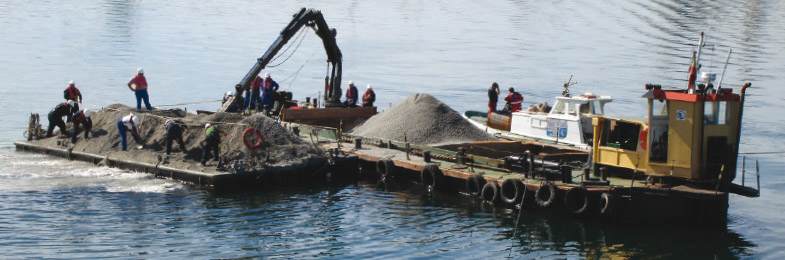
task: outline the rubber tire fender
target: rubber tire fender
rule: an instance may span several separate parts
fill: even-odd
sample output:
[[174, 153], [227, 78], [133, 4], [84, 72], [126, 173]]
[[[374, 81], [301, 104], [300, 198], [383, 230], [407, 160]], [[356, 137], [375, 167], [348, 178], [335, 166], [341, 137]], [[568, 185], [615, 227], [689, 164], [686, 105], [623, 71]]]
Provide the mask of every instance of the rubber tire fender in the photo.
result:
[[500, 197], [502, 202], [513, 205], [519, 204], [523, 195], [525, 191], [525, 187], [520, 179], [507, 179], [502, 183], [501, 188]]
[[392, 160], [388, 159], [381, 159], [376, 162], [376, 167], [377, 173], [379, 173], [382, 178], [385, 178], [393, 175], [395, 168], [395, 166]]
[[469, 195], [473, 197], [479, 197], [482, 193], [483, 186], [488, 182], [481, 176], [479, 175], [471, 175], [466, 181], [466, 189]]
[[422, 169], [421, 174], [421, 180], [424, 185], [433, 187], [435, 189], [441, 189], [444, 184], [444, 176], [442, 172], [437, 165], [433, 164], [426, 164], [424, 168]]
[[500, 189], [498, 183], [494, 181], [490, 182], [488, 182], [483, 186], [481, 194], [481, 197], [484, 202], [487, 202], [493, 204], [497, 204], [499, 200], [499, 194]]
[[612, 214], [614, 209], [614, 196], [610, 194], [607, 192], [600, 194], [599, 203], [597, 203], [600, 215], [606, 216]]
[[535, 201], [538, 206], [545, 208], [550, 207], [556, 200], [556, 186], [550, 183], [547, 184], [540, 186], [537, 190], [535, 194]]
[[[245, 146], [250, 149], [256, 149], [262, 146], [263, 140], [264, 140], [261, 131], [256, 130], [252, 127], [248, 127], [248, 128], [244, 130], [242, 136], [242, 140]], [[247, 135], [254, 132], [257, 138], [257, 142], [253, 144], [250, 144], [247, 140]]]
[[564, 196], [564, 201], [565, 209], [569, 212], [573, 214], [579, 215], [583, 214], [587, 211], [590, 206], [590, 202], [587, 190], [583, 187], [574, 187], [568, 190], [567, 190]]

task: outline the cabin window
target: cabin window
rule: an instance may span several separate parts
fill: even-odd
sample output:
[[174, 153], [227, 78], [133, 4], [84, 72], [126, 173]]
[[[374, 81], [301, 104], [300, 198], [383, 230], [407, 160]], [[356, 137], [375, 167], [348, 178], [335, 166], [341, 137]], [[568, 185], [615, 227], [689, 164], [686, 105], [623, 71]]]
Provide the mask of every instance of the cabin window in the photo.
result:
[[601, 115], [603, 114], [603, 104], [598, 100], [593, 100], [595, 101], [591, 101], [591, 109], [590, 111], [592, 114]]
[[552, 114], [563, 114], [564, 112], [564, 102], [560, 101], [557, 101], [554, 105], [551, 111]]
[[566, 113], [569, 115], [577, 115], [576, 111], [577, 111], [579, 105], [578, 104], [575, 104], [571, 105], [567, 105], [567, 106], [569, 109], [570, 110]]
[[601, 145], [611, 147], [634, 151], [637, 149], [639, 139], [640, 129], [641, 126], [637, 124], [615, 120], [607, 120], [604, 129], [604, 137], [601, 142]]
[[668, 104], [667, 100], [652, 100], [652, 116], [656, 117], [661, 116], [663, 116], [667, 118], [668, 114], [668, 108], [667, 104]]
[[723, 125], [727, 123], [728, 114], [727, 107], [727, 101], [708, 101], [704, 103], [704, 125]]

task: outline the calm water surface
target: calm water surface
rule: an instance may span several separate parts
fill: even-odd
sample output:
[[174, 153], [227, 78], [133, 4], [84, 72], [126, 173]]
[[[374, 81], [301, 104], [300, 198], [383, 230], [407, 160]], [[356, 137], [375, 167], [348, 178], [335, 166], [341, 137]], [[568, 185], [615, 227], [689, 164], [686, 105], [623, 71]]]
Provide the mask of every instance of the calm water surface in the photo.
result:
[[[785, 92], [781, 89], [785, 70], [785, 3], [781, 1], [492, 1], [456, 3], [452, 1], [306, 1], [282, 3], [278, 1], [0, 1], [0, 133], [0, 247], [4, 258], [247, 258], [504, 258], [593, 258], [608, 257], [661, 258], [785, 258], [785, 195], [785, 153]], [[338, 29], [338, 43], [344, 54], [344, 80], [374, 85], [382, 109], [413, 93], [428, 92], [459, 111], [485, 109], [485, 89], [494, 81], [522, 92], [528, 104], [551, 100], [571, 74], [578, 83], [572, 92], [593, 92], [614, 96], [609, 113], [621, 116], [642, 116], [645, 102], [641, 99], [644, 83], [657, 83], [673, 89], [685, 86], [690, 55], [701, 31], [707, 32], [709, 44], [703, 56], [704, 71], [720, 72], [728, 49], [734, 50], [722, 85], [737, 88], [745, 82], [753, 82], [745, 109], [741, 153], [761, 162], [762, 198], [753, 199], [731, 195], [727, 229], [711, 229], [662, 226], [652, 223], [621, 227], [605, 224], [587, 223], [557, 215], [525, 212], [515, 233], [516, 212], [488, 206], [467, 198], [423, 191], [418, 186], [401, 184], [379, 190], [373, 182], [245, 193], [215, 193], [145, 175], [14, 151], [12, 141], [20, 139], [30, 112], [45, 114], [62, 98], [62, 90], [72, 78], [84, 94], [87, 107], [98, 108], [115, 103], [133, 104], [134, 98], [124, 85], [138, 67], [144, 67], [150, 84], [151, 103], [155, 106], [189, 103], [187, 109], [217, 110], [216, 100], [238, 82], [289, 21], [293, 13], [303, 6], [321, 9], [331, 27]], [[317, 36], [306, 30], [302, 43], [286, 62], [267, 71], [298, 99], [317, 96], [325, 74], [325, 55]]]

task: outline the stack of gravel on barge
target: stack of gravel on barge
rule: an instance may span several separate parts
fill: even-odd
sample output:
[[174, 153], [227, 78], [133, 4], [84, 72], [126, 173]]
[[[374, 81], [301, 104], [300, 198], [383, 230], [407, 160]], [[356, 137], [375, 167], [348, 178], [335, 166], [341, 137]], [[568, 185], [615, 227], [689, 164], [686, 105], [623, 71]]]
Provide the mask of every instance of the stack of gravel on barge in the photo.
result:
[[[318, 147], [305, 142], [271, 118], [259, 114], [243, 118], [240, 114], [230, 113], [217, 113], [205, 116], [190, 114], [178, 109], [166, 110], [136, 110], [120, 104], [115, 104], [91, 113], [93, 128], [89, 139], [84, 139], [81, 132], [75, 145], [64, 135], [36, 140], [15, 142], [17, 149], [38, 152], [115, 167], [152, 173], [157, 176], [176, 179], [193, 183], [210, 188], [231, 188], [299, 182], [328, 165], [329, 160]], [[208, 123], [218, 126], [226, 135], [220, 145], [221, 160], [204, 165], [200, 164], [205, 136], [203, 127]], [[121, 151], [117, 120], [132, 113], [141, 119], [138, 128], [142, 143], [138, 144], [129, 143], [129, 151]], [[168, 119], [179, 119], [190, 129], [184, 137], [185, 147], [173, 146], [173, 152], [169, 155], [164, 154], [166, 137], [164, 122]], [[257, 140], [257, 132], [263, 140]]]

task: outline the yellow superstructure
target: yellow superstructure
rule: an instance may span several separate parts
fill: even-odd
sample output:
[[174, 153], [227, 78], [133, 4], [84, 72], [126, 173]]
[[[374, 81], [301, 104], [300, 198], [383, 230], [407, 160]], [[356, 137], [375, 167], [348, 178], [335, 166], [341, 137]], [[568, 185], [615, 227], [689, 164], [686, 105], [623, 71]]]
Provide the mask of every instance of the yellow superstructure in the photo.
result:
[[744, 85], [741, 95], [732, 93], [730, 89], [722, 89], [715, 94], [689, 94], [682, 91], [664, 91], [657, 89], [651, 90], [646, 96], [648, 100], [648, 114], [647, 121], [628, 120], [603, 116], [594, 118], [593, 159], [595, 166], [607, 166], [628, 169], [648, 175], [661, 176], [670, 176], [693, 180], [710, 180], [717, 179], [721, 172], [726, 173], [724, 179], [733, 179], [735, 171], [744, 91], [749, 85]]

